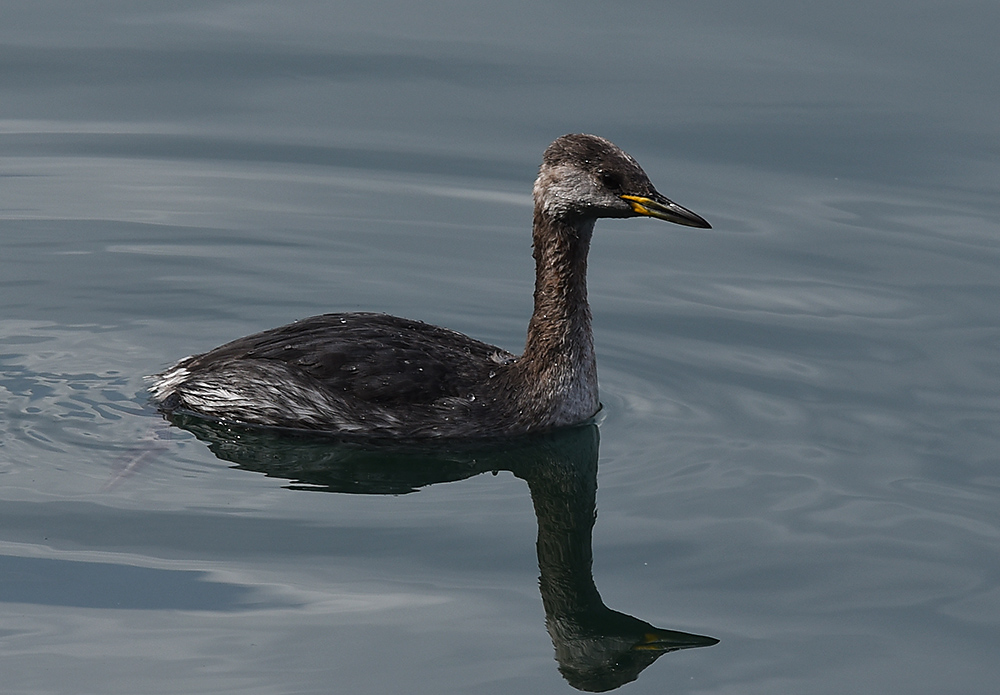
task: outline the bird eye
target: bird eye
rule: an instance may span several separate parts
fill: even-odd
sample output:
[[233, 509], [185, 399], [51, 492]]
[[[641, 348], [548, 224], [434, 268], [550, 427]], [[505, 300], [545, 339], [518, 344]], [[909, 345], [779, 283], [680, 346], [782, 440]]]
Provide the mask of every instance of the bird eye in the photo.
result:
[[606, 188], [613, 190], [617, 190], [621, 188], [623, 181], [622, 176], [616, 172], [603, 170], [599, 170], [598, 175], [601, 182]]

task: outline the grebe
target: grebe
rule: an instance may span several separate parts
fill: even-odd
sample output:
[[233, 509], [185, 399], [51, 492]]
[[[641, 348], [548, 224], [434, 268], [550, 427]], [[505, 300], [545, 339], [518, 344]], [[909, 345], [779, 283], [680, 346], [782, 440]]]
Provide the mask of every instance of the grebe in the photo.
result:
[[232, 341], [207, 353], [188, 357], [152, 378], [151, 397], [162, 412], [184, 411], [214, 419], [270, 427], [316, 430], [339, 434], [402, 438], [511, 436], [585, 422], [599, 411], [596, 361], [586, 287], [587, 255], [596, 219], [648, 216], [691, 227], [711, 228], [703, 218], [660, 195], [634, 159], [612, 143], [595, 135], [571, 134], [558, 138], [547, 148], [534, 186], [533, 251], [536, 267], [533, 313], [529, 322], [524, 352], [520, 356], [444, 328], [379, 313], [328, 313]]

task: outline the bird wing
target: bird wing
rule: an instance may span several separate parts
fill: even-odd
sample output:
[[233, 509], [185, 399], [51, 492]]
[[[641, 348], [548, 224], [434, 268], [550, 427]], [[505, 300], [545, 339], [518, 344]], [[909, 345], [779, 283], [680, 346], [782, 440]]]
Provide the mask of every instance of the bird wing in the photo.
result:
[[187, 366], [193, 369], [209, 369], [243, 359], [280, 361], [292, 371], [316, 381], [325, 388], [376, 404], [410, 404], [431, 403], [445, 397], [464, 397], [489, 378], [490, 369], [515, 359], [511, 353], [456, 332], [417, 321], [382, 314], [362, 313], [339, 313], [316, 316], [284, 326], [238, 339], [191, 359]]

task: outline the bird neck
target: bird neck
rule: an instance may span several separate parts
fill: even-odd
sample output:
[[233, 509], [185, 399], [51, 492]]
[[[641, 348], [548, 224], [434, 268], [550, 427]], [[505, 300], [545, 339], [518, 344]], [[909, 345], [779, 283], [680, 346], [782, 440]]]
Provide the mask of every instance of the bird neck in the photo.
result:
[[587, 258], [594, 225], [594, 219], [584, 219], [574, 223], [558, 218], [552, 218], [536, 209], [533, 230], [533, 255], [536, 267], [533, 313], [529, 325], [525, 355], [563, 356], [571, 345], [585, 345], [592, 347], [591, 316], [587, 299]]
[[595, 219], [568, 219], [547, 214], [541, 206], [536, 206], [534, 217], [533, 254], [536, 264], [536, 278], [533, 313], [528, 328], [525, 351], [520, 361], [525, 374], [540, 388], [534, 396], [548, 402], [553, 425], [577, 422], [593, 415], [598, 408], [596, 362], [586, 284], [587, 258]]

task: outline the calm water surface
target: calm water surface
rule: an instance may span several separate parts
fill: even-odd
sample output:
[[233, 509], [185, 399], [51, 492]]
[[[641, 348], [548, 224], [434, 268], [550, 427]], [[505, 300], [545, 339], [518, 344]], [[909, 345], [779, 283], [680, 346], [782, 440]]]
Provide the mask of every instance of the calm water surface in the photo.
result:
[[[820, 9], [782, 3], [497, 3], [473, 10], [461, 3], [7, 2], [0, 37], [0, 658], [5, 693], [556, 693], [617, 688], [633, 693], [995, 693], [1000, 679], [1000, 254], [999, 7], [984, 3], [847, 2]], [[601, 221], [594, 240], [590, 280], [604, 409], [597, 427], [486, 449], [384, 452], [164, 421], [148, 405], [142, 376], [232, 338], [327, 310], [378, 310], [434, 322], [518, 351], [531, 306], [530, 188], [543, 148], [560, 133], [599, 132], [633, 153], [664, 193], [708, 218], [716, 229], [697, 232], [649, 220]]]

